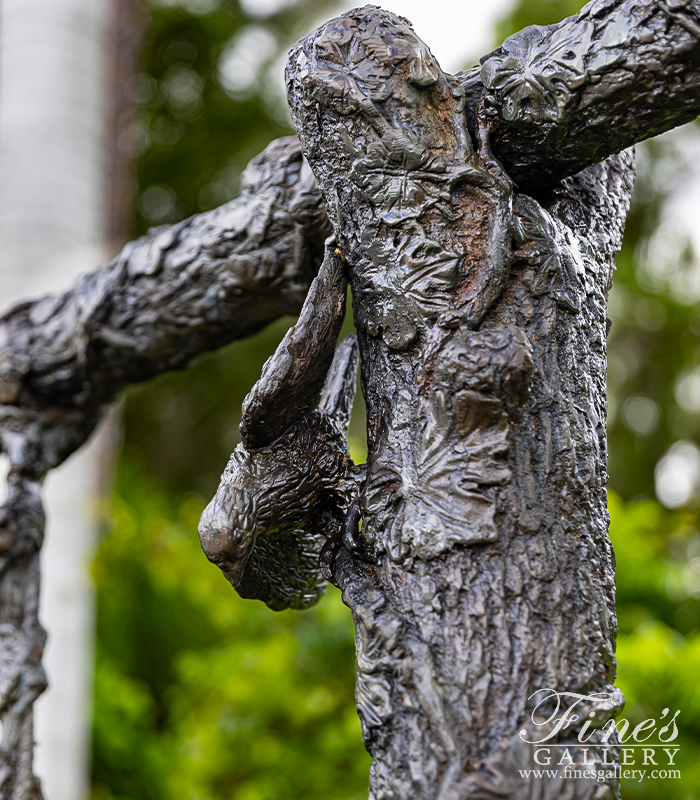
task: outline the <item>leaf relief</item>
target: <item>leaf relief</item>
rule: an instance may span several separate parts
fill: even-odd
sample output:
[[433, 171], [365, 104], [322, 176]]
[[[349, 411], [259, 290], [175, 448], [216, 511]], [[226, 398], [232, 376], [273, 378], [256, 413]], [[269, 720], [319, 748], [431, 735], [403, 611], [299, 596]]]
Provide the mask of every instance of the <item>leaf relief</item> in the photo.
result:
[[553, 35], [550, 29], [537, 26], [531, 26], [510, 37], [493, 53], [482, 59], [481, 77], [486, 88], [499, 94], [500, 112], [505, 120], [527, 122], [564, 121], [565, 110], [575, 91], [585, 80], [584, 56], [589, 52], [595, 27], [591, 21], [579, 21], [561, 26]]
[[551, 215], [532, 198], [522, 195], [517, 197], [514, 206], [516, 214], [516, 248], [513, 255], [515, 265], [519, 262], [528, 266], [522, 279], [536, 298], [548, 294], [569, 311], [578, 312], [586, 294], [593, 290], [592, 277], [587, 270], [584, 258], [585, 244], [562, 222]]
[[508, 483], [511, 478], [508, 456], [509, 415], [522, 403], [527, 395], [532, 367], [531, 349], [524, 333], [514, 325], [509, 327], [461, 334], [449, 340], [437, 356], [429, 395], [419, 398], [414, 452], [415, 474], [412, 487], [403, 489], [406, 500], [402, 536], [413, 555], [423, 559], [434, 558], [455, 544], [469, 544], [494, 541], [497, 537], [493, 488]]
[[442, 157], [432, 154], [428, 146], [415, 132], [408, 128], [395, 129], [389, 128], [379, 139], [368, 146], [366, 152], [354, 162], [350, 177], [361, 190], [365, 198], [378, 208], [382, 221], [391, 227], [409, 219], [419, 219], [428, 209], [437, 208], [449, 221], [456, 219], [451, 203], [451, 188], [458, 182], [472, 176], [473, 166], [447, 165]]

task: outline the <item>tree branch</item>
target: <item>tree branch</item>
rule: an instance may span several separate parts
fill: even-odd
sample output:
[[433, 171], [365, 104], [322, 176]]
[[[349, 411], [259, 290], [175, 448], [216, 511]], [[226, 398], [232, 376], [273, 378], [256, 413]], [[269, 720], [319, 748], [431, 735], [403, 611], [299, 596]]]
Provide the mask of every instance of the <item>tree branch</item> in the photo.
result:
[[0, 423], [10, 415], [18, 425], [20, 416], [47, 432], [41, 454], [31, 454], [37, 472], [57, 465], [87, 437], [104, 407], [123, 387], [190, 364], [196, 356], [252, 334], [280, 316], [299, 313], [310, 282], [320, 266], [329, 226], [313, 176], [303, 161], [297, 140], [291, 137], [274, 142], [245, 170], [241, 197], [225, 205], [172, 226], [161, 228], [126, 246], [111, 264], [81, 278], [70, 292], [18, 305], [0, 320], [0, 403]]
[[[18, 413], [63, 434], [54, 436], [41, 469], [58, 464], [87, 438], [103, 408], [125, 386], [186, 365], [200, 354], [250, 334], [281, 315], [298, 313], [310, 282], [322, 259], [323, 241], [331, 229], [314, 178], [303, 162], [297, 141], [291, 138], [272, 143], [248, 168], [240, 198], [213, 211], [156, 231], [126, 247], [113, 263], [81, 279], [72, 291], [18, 306], [0, 320], [0, 401], [17, 425]], [[697, 0], [597, 1], [577, 16], [548, 27], [532, 26], [507, 39], [501, 47], [482, 59], [482, 66], [459, 76], [472, 137], [487, 124], [490, 147], [515, 182], [533, 192], [646, 138], [693, 119], [700, 110], [700, 12]]]
[[[604, 787], [586, 775], [525, 776], [521, 768], [533, 765], [530, 734], [547, 716], [533, 699], [547, 686], [590, 703], [577, 719], [596, 717], [600, 726], [619, 710], [624, 698], [614, 687], [614, 577], [605, 503], [605, 301], [631, 192], [632, 153], [616, 155], [562, 183], [541, 202], [518, 191], [490, 151], [487, 120], [478, 112], [472, 137], [466, 129], [459, 83], [444, 73], [404, 19], [370, 5], [324, 24], [292, 48], [287, 68], [288, 98], [303, 150], [319, 182], [347, 268], [362, 365], [361, 374], [368, 421], [368, 458], [356, 512], [345, 519], [350, 535], [337, 544], [332, 526], [324, 566], [352, 610], [356, 628], [357, 670], [356, 696], [365, 744], [372, 757], [370, 796], [379, 800], [408, 797], [453, 800], [560, 797], [593, 800], [620, 798], [612, 771]], [[276, 443], [287, 465], [301, 463], [308, 450], [292, 426]], [[239, 503], [231, 526], [251, 536], [253, 513], [241, 524], [246, 505]], [[221, 495], [241, 486], [240, 470], [222, 480]], [[277, 516], [274, 529], [261, 538], [280, 551], [286, 542], [272, 539], [281, 525]], [[258, 468], [254, 477], [263, 488], [277, 473]], [[577, 742], [573, 726], [558, 738], [559, 744]], [[226, 553], [243, 556], [237, 532]], [[268, 557], [267, 579], [281, 575]]]
[[578, 15], [553, 26], [530, 26], [508, 38], [499, 49], [481, 59], [482, 67], [461, 75], [472, 124], [481, 106], [491, 121], [491, 143], [494, 152], [519, 187], [532, 190], [549, 185], [638, 142], [695, 119], [700, 112], [700, 4], [695, 0], [594, 0]]
[[[72, 291], [17, 306], [0, 320], [0, 402], [44, 415], [43, 423], [52, 425], [79, 410], [88, 427], [71, 422], [71, 441], [54, 443], [55, 452], [47, 454], [47, 465], [55, 465], [84, 440], [103, 406], [124, 387], [166, 371], [186, 367], [196, 356], [254, 332], [282, 314], [298, 313], [310, 282], [322, 259], [323, 241], [330, 228], [315, 181], [303, 162], [297, 141], [291, 138], [272, 143], [246, 170], [241, 197], [217, 209], [154, 232], [127, 246], [113, 263], [81, 279]], [[696, 0], [597, 0], [579, 15], [549, 27], [527, 27], [482, 60], [482, 67], [460, 75], [471, 133], [478, 138], [479, 115], [489, 123], [490, 147], [516, 183], [535, 191], [642, 140], [691, 120], [700, 112], [700, 6]]]

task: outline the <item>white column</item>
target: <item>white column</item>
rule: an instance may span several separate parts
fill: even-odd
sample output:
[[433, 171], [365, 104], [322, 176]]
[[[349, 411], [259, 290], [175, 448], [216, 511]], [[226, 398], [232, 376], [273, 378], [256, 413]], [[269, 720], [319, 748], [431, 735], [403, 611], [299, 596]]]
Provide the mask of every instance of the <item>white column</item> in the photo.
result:
[[[0, 312], [21, 298], [67, 288], [77, 274], [104, 262], [107, 89], [106, 41], [112, 0], [0, 0]], [[74, 457], [48, 479], [47, 496], [48, 525], [43, 560], [42, 621], [49, 633], [45, 662], [51, 686], [36, 706], [36, 765], [48, 800], [83, 800], [88, 796], [90, 727], [93, 663], [94, 601], [89, 569], [95, 541], [94, 502], [100, 448], [94, 447]]]

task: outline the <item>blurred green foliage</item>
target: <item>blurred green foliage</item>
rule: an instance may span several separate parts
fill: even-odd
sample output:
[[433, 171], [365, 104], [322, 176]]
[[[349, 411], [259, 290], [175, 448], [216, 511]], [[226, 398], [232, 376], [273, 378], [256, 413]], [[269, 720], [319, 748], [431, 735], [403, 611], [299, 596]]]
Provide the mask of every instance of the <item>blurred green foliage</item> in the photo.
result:
[[176, 221], [191, 214], [217, 206], [237, 195], [240, 174], [246, 163], [276, 137], [294, 133], [284, 97], [282, 73], [286, 51], [331, 4], [333, 0], [248, 0], [244, 4], [233, 0], [144, 0], [145, 36], [141, 72], [130, 79], [125, 90], [137, 109], [134, 121], [125, 143], [137, 160], [136, 233], [142, 233], [151, 225]]
[[[129, 393], [124, 412], [124, 444], [107, 531], [94, 566], [98, 602], [93, 773], [93, 800], [314, 800], [350, 800], [366, 796], [369, 759], [361, 744], [353, 697], [354, 650], [351, 619], [334, 588], [312, 612], [274, 614], [261, 604], [240, 599], [200, 551], [196, 533], [198, 517], [238, 439], [241, 401], [291, 321], [282, 319], [256, 336], [203, 358], [189, 371], [163, 377]], [[633, 723], [678, 709], [681, 781], [624, 783], [625, 798], [700, 800], [700, 512], [692, 494], [673, 512], [655, 500], [655, 469], [674, 442], [700, 439], [700, 314], [692, 279], [698, 271], [690, 242], [676, 236], [660, 267], [658, 256], [668, 239], [668, 205], [693, 163], [696, 129], [684, 134], [671, 134], [639, 147], [639, 177], [609, 309], [614, 324], [609, 338], [611, 533], [617, 556], [619, 633], [618, 642], [619, 684], [629, 700], [623, 716]], [[333, 14], [332, 4], [320, 0], [266, 4], [228, 0], [151, 0], [146, 6], [146, 43], [142, 71], [127, 86], [138, 113], [126, 144], [138, 159], [135, 233], [217, 205], [236, 195], [241, 169], [269, 140], [292, 131], [272, 73], [281, 70], [280, 54], [320, 16]], [[497, 31], [497, 41], [528, 24], [549, 24], [579, 10], [579, 0], [519, 0]], [[351, 447], [362, 460], [363, 409], [361, 400], [351, 428]]]
[[195, 532], [202, 507], [201, 497], [190, 494], [176, 498], [165, 494], [145, 476], [121, 465], [111, 517], [113, 528], [102, 544], [94, 569], [98, 592], [98, 649], [95, 702], [93, 798], [121, 800], [180, 800], [187, 798], [231, 798], [235, 800], [359, 800], [367, 795], [369, 758], [364, 750], [354, 706], [354, 645], [351, 619], [334, 588], [312, 611], [273, 613], [261, 603], [239, 599], [217, 569], [203, 558]]
[[[681, 770], [682, 780], [623, 781], [623, 798], [697, 800], [700, 796], [700, 692], [697, 679], [700, 674], [700, 557], [700, 523], [697, 512], [687, 510], [670, 513], [653, 500], [639, 500], [625, 503], [612, 491], [609, 497], [611, 520], [610, 533], [617, 560], [618, 662], [618, 684], [626, 696], [627, 704], [620, 718], [630, 721], [630, 730], [646, 719], [660, 720], [664, 709], [671, 709], [664, 722], [677, 710], [681, 711], [677, 721], [679, 736], [673, 744], [680, 747], [675, 766]], [[665, 756], [657, 761], [660, 768], [667, 765]], [[637, 768], [643, 764], [637, 752]]]

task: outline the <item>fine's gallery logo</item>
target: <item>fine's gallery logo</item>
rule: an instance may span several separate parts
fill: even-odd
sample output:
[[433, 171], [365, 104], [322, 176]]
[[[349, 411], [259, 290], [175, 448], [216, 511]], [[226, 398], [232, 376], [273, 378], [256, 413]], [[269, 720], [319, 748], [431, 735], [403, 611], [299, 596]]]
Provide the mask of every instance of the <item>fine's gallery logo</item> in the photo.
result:
[[680, 713], [664, 707], [658, 719], [650, 718], [631, 726], [627, 719], [613, 719], [621, 704], [621, 696], [617, 690], [586, 695], [573, 692], [561, 692], [547, 688], [534, 693], [529, 699], [535, 702], [529, 720], [519, 733], [521, 741], [532, 748], [533, 769], [520, 770], [524, 777], [540, 779], [581, 779], [603, 781], [623, 778], [638, 781], [665, 778], [680, 779], [681, 775], [676, 765], [676, 757], [680, 749], [676, 741], [679, 734], [677, 719]]

